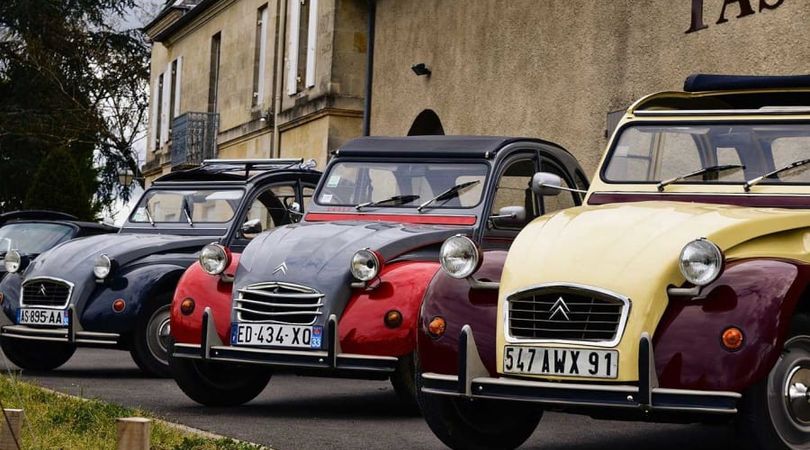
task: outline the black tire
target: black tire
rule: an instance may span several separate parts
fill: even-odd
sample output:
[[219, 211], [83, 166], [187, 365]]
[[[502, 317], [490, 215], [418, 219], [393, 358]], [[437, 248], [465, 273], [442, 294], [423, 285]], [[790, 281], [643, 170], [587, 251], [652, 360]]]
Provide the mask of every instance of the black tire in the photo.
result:
[[262, 392], [270, 380], [272, 374], [269, 370], [252, 366], [241, 366], [181, 358], [170, 357], [170, 366], [176, 383], [185, 394], [194, 401], [207, 406], [237, 406], [251, 401]]
[[524, 443], [535, 431], [543, 413], [541, 409], [523, 404], [483, 400], [469, 400], [437, 395], [424, 394], [420, 388], [417, 393], [422, 413], [432, 432], [447, 446], [456, 450], [514, 449]]
[[[771, 370], [767, 378], [749, 389], [745, 394], [741, 403], [737, 423], [742, 443], [750, 448], [761, 449], [791, 449], [810, 448], [810, 406], [808, 392], [810, 385], [810, 316], [797, 314], [792, 323], [790, 336], [785, 344], [781, 355]], [[786, 393], [793, 395], [792, 401]]]
[[39, 341], [29, 341], [4, 337], [0, 337], [0, 347], [7, 358], [13, 363], [22, 369], [33, 370], [52, 370], [61, 366], [71, 358], [75, 351], [75, 346], [65, 343], [58, 343]]
[[416, 387], [416, 371], [414, 359], [414, 354], [410, 354], [400, 358], [398, 366], [395, 372], [391, 375], [390, 380], [396, 394], [405, 411], [410, 414], [419, 414], [420, 409], [418, 405]]
[[137, 319], [130, 348], [130, 353], [134, 361], [143, 372], [150, 376], [166, 378], [171, 376], [169, 365], [170, 330], [169, 326], [170, 310], [170, 297], [163, 295], [143, 310]]

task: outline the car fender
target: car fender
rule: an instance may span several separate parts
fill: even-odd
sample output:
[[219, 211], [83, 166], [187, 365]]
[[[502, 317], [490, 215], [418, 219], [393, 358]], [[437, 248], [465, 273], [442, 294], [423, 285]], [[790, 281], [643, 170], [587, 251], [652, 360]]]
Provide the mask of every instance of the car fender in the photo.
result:
[[[421, 371], [454, 375], [458, 373], [458, 355], [459, 337], [463, 326], [468, 325], [472, 328], [476, 346], [483, 363], [493, 376], [496, 372], [495, 351], [498, 289], [472, 288], [468, 280], [454, 279], [441, 270], [433, 279], [426, 293], [420, 319], [420, 329], [418, 335], [418, 355]], [[479, 281], [499, 281], [507, 252], [503, 251], [486, 251], [484, 255], [481, 268], [472, 276]], [[445, 333], [440, 337], [432, 337], [428, 331], [428, 324], [436, 317], [443, 317], [447, 323]]]
[[[233, 282], [223, 281], [222, 277], [205, 273], [199, 263], [195, 262], [185, 272], [180, 279], [175, 290], [171, 308], [171, 333], [176, 342], [199, 344], [201, 340], [202, 316], [207, 306], [211, 308], [218, 334], [221, 340], [226, 343], [230, 342], [231, 315]], [[190, 316], [180, 312], [180, 303], [187, 298], [194, 299], [195, 307]], [[233, 276], [238, 265], [241, 254], [234, 253], [225, 274]]]
[[[404, 261], [391, 263], [384, 266], [378, 280], [372, 281], [369, 289], [356, 289], [339, 320], [338, 326], [342, 351], [348, 353], [384, 356], [402, 356], [414, 352], [416, 345], [416, 334], [419, 312], [425, 292], [431, 280], [439, 269], [439, 261]], [[402, 324], [395, 328], [390, 328], [383, 323], [386, 312], [397, 309], [402, 315]]]
[[[671, 298], [654, 336], [655, 363], [661, 387], [676, 389], [717, 390], [742, 392], [766, 376], [781, 353], [782, 346], [788, 335], [795, 308], [810, 279], [810, 267], [792, 261], [762, 258], [742, 260], [729, 263], [719, 278], [701, 290], [701, 294], [694, 298]], [[728, 351], [721, 346], [721, 334], [730, 325], [743, 330], [744, 345], [736, 351]]]
[[[124, 268], [120, 274], [116, 274], [113, 279], [99, 284], [83, 306], [77, 306], [81, 326], [88, 331], [109, 332], [124, 334], [133, 330], [138, 316], [146, 305], [150, 304], [159, 295], [173, 293], [177, 282], [185, 268], [174, 264], [156, 264], [137, 266], [128, 270]], [[120, 312], [113, 311], [112, 304], [117, 299], [123, 299], [126, 303], [125, 309]]]
[[22, 279], [19, 273], [8, 273], [0, 283], [0, 293], [3, 297], [3, 300], [0, 305], [5, 314], [10, 321], [15, 322], [16, 316], [15, 318], [16, 311], [19, 307], [19, 302]]

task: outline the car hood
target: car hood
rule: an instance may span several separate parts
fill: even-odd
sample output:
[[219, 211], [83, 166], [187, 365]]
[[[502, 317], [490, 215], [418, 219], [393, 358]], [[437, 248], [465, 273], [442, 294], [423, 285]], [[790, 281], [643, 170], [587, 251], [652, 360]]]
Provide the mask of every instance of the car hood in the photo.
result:
[[356, 251], [367, 248], [377, 251], [385, 261], [389, 261], [407, 252], [427, 246], [439, 244], [454, 234], [471, 232], [471, 228], [421, 225], [410, 225], [382, 222], [324, 222], [320, 223], [302, 223], [280, 227], [259, 236], [246, 247], [241, 257], [234, 284], [234, 296], [238, 289], [256, 283], [278, 281], [306, 286], [325, 294], [326, 305], [321, 318], [325, 320], [331, 313], [340, 316], [350, 296], [350, 283], [356, 281], [350, 274], [350, 259]]
[[[513, 243], [505, 263], [500, 289], [499, 317], [503, 317], [504, 298], [512, 293], [538, 285], [564, 283], [593, 287], [629, 298], [631, 302], [630, 314], [623, 340], [634, 352], [641, 332], [653, 333], [668, 302], [666, 291], [669, 286], [681, 286], [686, 282], [678, 267], [679, 255], [684, 245], [695, 239], [705, 237], [717, 244], [729, 260], [757, 256], [751, 244], [778, 233], [782, 236], [790, 231], [810, 226], [810, 212], [798, 210], [755, 208], [723, 205], [657, 201], [577, 207], [539, 218], [528, 225]], [[759, 256], [790, 256], [776, 254], [780, 249], [772, 248], [769, 253], [760, 252]], [[800, 241], [796, 251], [807, 252], [806, 245]], [[498, 326], [503, 327], [503, 320], [498, 320]]]
[[24, 278], [49, 277], [69, 281], [75, 285], [73, 298], [78, 299], [88, 295], [96, 286], [93, 268], [96, 258], [101, 254], [107, 254], [120, 269], [153, 254], [165, 254], [175, 252], [195, 252], [214, 239], [210, 237], [196, 237], [148, 234], [104, 234], [67, 241], [39, 255], [24, 272]]

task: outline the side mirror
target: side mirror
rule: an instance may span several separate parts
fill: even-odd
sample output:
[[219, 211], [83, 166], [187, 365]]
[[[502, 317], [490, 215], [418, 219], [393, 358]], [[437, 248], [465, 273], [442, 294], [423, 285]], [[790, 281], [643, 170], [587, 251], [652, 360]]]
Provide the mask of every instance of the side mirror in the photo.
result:
[[556, 196], [560, 194], [563, 189], [562, 188], [563, 182], [560, 176], [547, 172], [538, 172], [534, 174], [531, 183], [531, 188], [533, 192], [541, 196]]
[[247, 238], [251, 239], [263, 231], [260, 219], [252, 219], [245, 222], [242, 226], [240, 230], [242, 235]]
[[500, 209], [497, 215], [490, 216], [493, 225], [497, 227], [512, 228], [522, 228], [526, 223], [527, 215], [525, 207], [521, 206], [507, 206]]
[[287, 207], [291, 222], [296, 223], [300, 221], [303, 217], [302, 206], [297, 202], [292, 202], [288, 208]]

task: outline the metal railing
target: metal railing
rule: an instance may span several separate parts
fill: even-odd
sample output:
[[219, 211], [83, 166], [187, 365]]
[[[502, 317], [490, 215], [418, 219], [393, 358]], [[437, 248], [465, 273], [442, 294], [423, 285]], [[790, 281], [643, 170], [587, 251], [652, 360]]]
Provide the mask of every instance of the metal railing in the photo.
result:
[[171, 162], [172, 167], [195, 166], [200, 165], [205, 159], [212, 159], [217, 157], [217, 139], [219, 119], [219, 113], [187, 112], [173, 119], [172, 125]]

